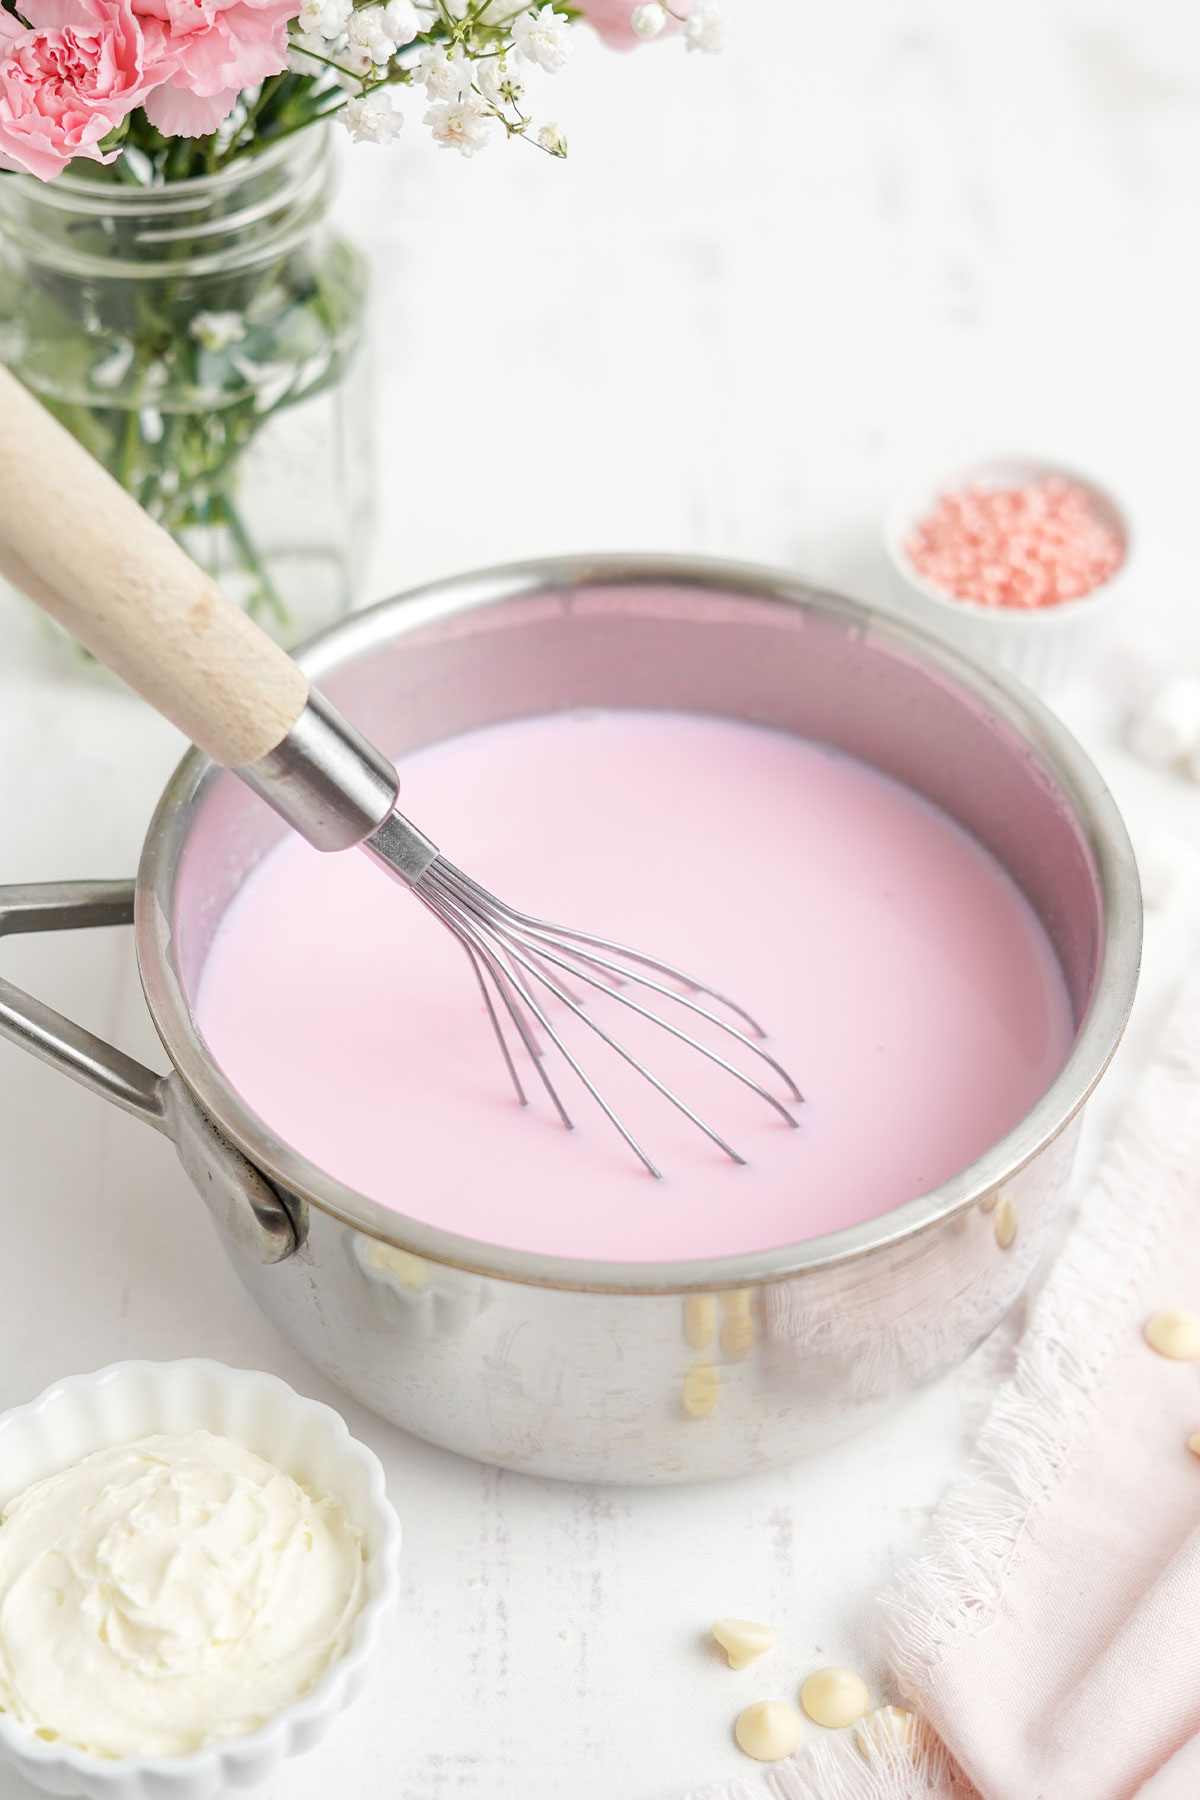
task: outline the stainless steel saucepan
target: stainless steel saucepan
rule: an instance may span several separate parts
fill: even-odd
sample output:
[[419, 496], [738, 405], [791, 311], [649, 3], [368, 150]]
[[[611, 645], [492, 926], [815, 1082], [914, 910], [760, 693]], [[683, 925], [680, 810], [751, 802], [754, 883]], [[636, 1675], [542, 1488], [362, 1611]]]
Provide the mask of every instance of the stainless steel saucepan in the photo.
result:
[[427, 1439], [492, 1462], [557, 1477], [639, 1482], [698, 1480], [764, 1466], [828, 1444], [958, 1363], [998, 1322], [1024, 1287], [1051, 1234], [1073, 1156], [1079, 1112], [1116, 1048], [1134, 995], [1140, 948], [1140, 904], [1134, 860], [1121, 819], [1090, 761], [1038, 701], [911, 627], [780, 574], [709, 561], [603, 558], [529, 564], [438, 584], [373, 608], [317, 639], [299, 659], [327, 697], [393, 756], [475, 726], [571, 706], [655, 706], [751, 719], [830, 743], [899, 778], [962, 822], [1012, 873], [1043, 921], [1063, 967], [1079, 1030], [1067, 1063], [1042, 1100], [1000, 1143], [939, 1188], [865, 1224], [788, 1248], [695, 1262], [596, 1264], [497, 1248], [394, 1214], [308, 1162], [257, 1118], [214, 1063], [192, 1011], [208, 945], [230, 898], [286, 827], [243, 783], [193, 750], [176, 771], [152, 820], [136, 881], [0, 889], [0, 933], [134, 922], [142, 986], [172, 1067], [161, 1077], [1, 980], [0, 1031], [172, 1137], [244, 1283], [301, 1353], [372, 1409]]

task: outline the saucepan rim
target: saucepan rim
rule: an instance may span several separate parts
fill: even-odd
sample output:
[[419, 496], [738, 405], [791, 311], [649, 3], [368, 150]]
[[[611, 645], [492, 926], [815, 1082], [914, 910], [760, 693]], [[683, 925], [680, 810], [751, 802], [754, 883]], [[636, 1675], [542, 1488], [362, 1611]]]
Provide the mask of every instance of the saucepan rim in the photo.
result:
[[1048, 708], [1017, 682], [899, 617], [815, 587], [785, 570], [708, 558], [603, 554], [532, 560], [431, 582], [357, 613], [304, 645], [297, 658], [314, 681], [372, 648], [462, 613], [540, 594], [625, 585], [697, 588], [739, 598], [814, 608], [886, 646], [911, 655], [976, 696], [1043, 760], [1073, 810], [1093, 857], [1104, 917], [1100, 965], [1071, 1053], [1046, 1093], [1003, 1138], [954, 1177], [874, 1219], [796, 1244], [711, 1258], [646, 1262], [597, 1262], [497, 1246], [410, 1218], [352, 1190], [303, 1157], [260, 1120], [221, 1071], [197, 1032], [172, 958], [170, 912], [173, 879], [199, 799], [223, 772], [197, 749], [186, 754], [162, 794], [145, 841], [137, 881], [135, 939], [142, 983], [156, 1028], [179, 1075], [226, 1136], [279, 1187], [365, 1234], [436, 1262], [515, 1282], [560, 1289], [610, 1293], [673, 1293], [769, 1283], [845, 1263], [898, 1244], [969, 1209], [1007, 1183], [1068, 1125], [1088, 1098], [1116, 1050], [1133, 1002], [1141, 953], [1141, 895], [1134, 854], [1121, 815], [1092, 761]]

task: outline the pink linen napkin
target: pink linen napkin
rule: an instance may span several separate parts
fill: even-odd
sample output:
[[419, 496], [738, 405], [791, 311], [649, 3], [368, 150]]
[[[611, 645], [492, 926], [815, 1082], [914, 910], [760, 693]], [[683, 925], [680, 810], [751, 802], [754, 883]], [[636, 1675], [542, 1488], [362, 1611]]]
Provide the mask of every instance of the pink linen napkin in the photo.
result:
[[848, 1733], [809, 1739], [795, 1758], [708, 1800], [935, 1800], [1200, 1800], [1200, 1460], [1185, 1445], [1200, 1425], [1200, 1365], [1161, 1358], [1143, 1340], [1149, 1314], [1168, 1305], [1200, 1308], [1200, 968], [1192, 973], [1057, 1263], [1034, 1305], [1012, 1378], [1000, 1391], [984, 1426], [972, 1467], [939, 1509], [923, 1554], [900, 1573], [878, 1604], [898, 1692], [926, 1723], [921, 1749], [864, 1759]]

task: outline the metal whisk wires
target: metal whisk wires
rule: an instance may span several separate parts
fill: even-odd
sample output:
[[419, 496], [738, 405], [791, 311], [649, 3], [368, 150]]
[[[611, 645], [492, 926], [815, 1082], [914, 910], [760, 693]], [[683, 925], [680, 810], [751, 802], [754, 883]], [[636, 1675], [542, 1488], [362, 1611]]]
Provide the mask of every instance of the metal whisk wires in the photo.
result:
[[[761, 1046], [762, 1030], [739, 1005], [670, 964], [604, 938], [547, 923], [512, 908], [445, 859], [404, 816], [395, 811], [365, 845], [392, 874], [401, 878], [460, 943], [470, 962], [513, 1085], [522, 1105], [528, 1102], [505, 1028], [505, 1020], [526, 1052], [565, 1128], [573, 1123], [535, 1036], [538, 1028], [555, 1047], [643, 1165], [657, 1179], [662, 1173], [561, 1037], [541, 996], [549, 995], [614, 1051], [734, 1162], [742, 1165], [746, 1159], [589, 1011], [575, 984], [582, 983], [665, 1031], [756, 1094], [792, 1127], [798, 1123], [786, 1104], [764, 1084], [689, 1031], [644, 1003], [636, 992], [666, 1000], [747, 1050], [781, 1081], [793, 1103], [803, 1098], [791, 1075]], [[736, 1017], [743, 1030], [703, 1003], [701, 995]]]

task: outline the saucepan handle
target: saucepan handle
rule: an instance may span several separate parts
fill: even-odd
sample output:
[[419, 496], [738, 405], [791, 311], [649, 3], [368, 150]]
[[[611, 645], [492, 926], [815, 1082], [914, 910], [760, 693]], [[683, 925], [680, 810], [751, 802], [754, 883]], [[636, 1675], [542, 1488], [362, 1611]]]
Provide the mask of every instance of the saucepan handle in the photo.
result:
[[[226, 1233], [243, 1252], [259, 1262], [276, 1263], [291, 1255], [303, 1238], [303, 1227], [265, 1178], [213, 1124], [175, 1074], [161, 1076], [7, 980], [0, 978], [0, 1034], [172, 1139], [187, 1174]], [[0, 887], [0, 936], [134, 923], [134, 881], [69, 881]]]
[[[166, 1079], [8, 981], [0, 977], [0, 1034], [160, 1131], [170, 1135], [163, 1090]], [[0, 887], [0, 935], [131, 924], [134, 916], [134, 883], [130, 881], [82, 881]]]

